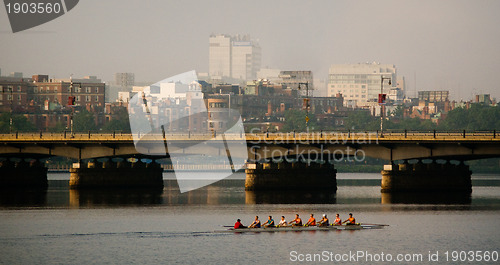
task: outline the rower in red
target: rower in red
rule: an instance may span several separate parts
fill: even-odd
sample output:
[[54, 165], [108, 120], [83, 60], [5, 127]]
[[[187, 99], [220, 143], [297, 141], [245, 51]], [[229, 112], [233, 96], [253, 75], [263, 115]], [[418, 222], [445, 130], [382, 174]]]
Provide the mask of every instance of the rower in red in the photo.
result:
[[295, 219], [289, 222], [290, 225], [295, 226], [302, 226], [302, 221], [299, 217], [299, 214], [296, 214], [295, 217]]
[[234, 229], [248, 228], [242, 224], [240, 219], [237, 219], [236, 224], [235, 222]]
[[332, 224], [333, 226], [342, 225], [342, 221], [338, 213], [336, 214], [336, 218]]

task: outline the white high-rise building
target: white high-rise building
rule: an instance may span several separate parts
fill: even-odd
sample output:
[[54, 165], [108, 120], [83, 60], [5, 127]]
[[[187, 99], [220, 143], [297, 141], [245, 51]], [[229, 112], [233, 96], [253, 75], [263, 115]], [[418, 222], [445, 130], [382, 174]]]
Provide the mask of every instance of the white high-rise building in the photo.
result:
[[244, 80], [251, 80], [256, 79], [257, 73], [260, 69], [261, 63], [261, 49], [259, 45], [256, 41], [252, 41], [249, 36], [232, 36], [221, 34], [217, 35], [211, 35], [209, 39], [209, 73], [211, 77], [218, 77], [220, 78], [227, 77]]
[[209, 39], [209, 76], [224, 76], [231, 77], [231, 37], [227, 35], [212, 35]]
[[[377, 102], [381, 87], [381, 75], [385, 78], [391, 78], [394, 87], [396, 83], [397, 73], [395, 65], [387, 64], [374, 63], [342, 64], [338, 64], [330, 66], [329, 75], [327, 96], [332, 97], [339, 93], [343, 95], [345, 104], [355, 105], [359, 107], [370, 106], [369, 102]], [[384, 83], [384, 93], [389, 94], [391, 87], [386, 79]]]

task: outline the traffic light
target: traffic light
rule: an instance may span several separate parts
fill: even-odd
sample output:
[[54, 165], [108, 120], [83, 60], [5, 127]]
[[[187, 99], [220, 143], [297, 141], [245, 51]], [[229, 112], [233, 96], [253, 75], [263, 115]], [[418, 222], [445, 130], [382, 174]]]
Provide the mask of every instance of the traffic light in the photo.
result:
[[387, 96], [387, 94], [379, 94], [378, 101], [379, 104], [385, 104], [386, 102], [385, 103]]
[[309, 110], [310, 106], [310, 99], [308, 98], [304, 98], [303, 101], [303, 108], [307, 110]]
[[68, 99], [68, 106], [72, 106], [75, 105], [75, 101], [76, 97], [74, 96], [69, 96]]

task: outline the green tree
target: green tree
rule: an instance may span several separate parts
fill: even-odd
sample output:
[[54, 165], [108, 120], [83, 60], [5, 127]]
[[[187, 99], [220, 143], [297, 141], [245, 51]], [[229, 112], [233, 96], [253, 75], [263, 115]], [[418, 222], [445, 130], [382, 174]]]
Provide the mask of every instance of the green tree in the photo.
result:
[[104, 132], [108, 132], [108, 133], [116, 131], [117, 132], [129, 133], [131, 132], [130, 128], [130, 124], [128, 118], [126, 119], [114, 119], [107, 123], [102, 127], [102, 131]]
[[404, 118], [406, 119], [402, 119], [397, 123], [396, 123], [389, 121], [384, 122], [384, 128], [390, 129], [401, 130], [411, 130], [415, 131], [422, 130], [432, 130], [436, 128], [436, 125], [430, 120], [422, 120], [418, 118]]
[[57, 122], [54, 127], [49, 127], [48, 130], [50, 132], [58, 133], [63, 132], [66, 128], [65, 124], [61, 122]]
[[451, 111], [449, 111], [447, 116], [444, 121], [440, 124], [439, 128], [445, 130], [489, 130], [500, 129], [500, 107], [496, 106], [488, 106], [480, 104], [472, 104], [469, 109], [461, 108], [457, 108]]
[[87, 111], [87, 110], [83, 110], [78, 113], [74, 114], [73, 119], [73, 130], [76, 132], [82, 132], [93, 131], [97, 130], [97, 127], [95, 123], [95, 118], [93, 113]]
[[[286, 132], [290, 132], [295, 130], [297, 132], [305, 132], [306, 130], [306, 111], [302, 110], [287, 110], [285, 113], [285, 123], [282, 129], [282, 131]], [[313, 131], [318, 129], [318, 127], [315, 116], [314, 114], [309, 113], [309, 119], [308, 126], [310, 131]]]
[[35, 125], [28, 120], [25, 116], [18, 114], [14, 114], [14, 115], [8, 112], [3, 112], [5, 113], [0, 114], [0, 132], [3, 133], [9, 133], [11, 129], [10, 121], [12, 116], [12, 132], [32, 132], [37, 131], [37, 129]]
[[352, 130], [363, 131], [365, 130], [370, 131], [374, 131], [380, 128], [380, 118], [378, 117], [371, 116], [369, 112], [365, 111], [352, 111], [348, 116], [345, 121], [346, 130], [347, 129]]
[[101, 129], [105, 132], [112, 132], [117, 131], [125, 133], [131, 133], [129, 117], [126, 108], [118, 108], [115, 113], [112, 120], [104, 125]]

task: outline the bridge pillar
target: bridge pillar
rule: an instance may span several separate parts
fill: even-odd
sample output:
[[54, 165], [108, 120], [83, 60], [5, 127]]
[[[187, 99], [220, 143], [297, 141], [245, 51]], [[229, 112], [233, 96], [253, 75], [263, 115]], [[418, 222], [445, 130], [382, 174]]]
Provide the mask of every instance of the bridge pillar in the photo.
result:
[[471, 172], [468, 166], [462, 163], [459, 165], [454, 165], [448, 162], [445, 164], [438, 164], [434, 162], [425, 165], [420, 159], [413, 167], [409, 164], [401, 164], [397, 167], [388, 165], [384, 166], [384, 170], [382, 171], [381, 192], [385, 193], [396, 192], [414, 192], [443, 191], [472, 192], [471, 177]]
[[333, 165], [328, 163], [321, 164], [317, 163], [305, 163], [299, 162], [291, 163], [285, 161], [278, 163], [247, 163], [246, 171], [245, 189], [248, 190], [324, 190], [337, 191], [336, 175], [336, 171]]
[[111, 161], [107, 161], [103, 163], [94, 162], [84, 163], [75, 163], [71, 169], [70, 167], [70, 180], [69, 185], [71, 189], [102, 188], [142, 188], [163, 189], [163, 170], [159, 164], [152, 162], [146, 165], [145, 163], [139, 161], [134, 163], [126, 162], [121, 162], [115, 163]]
[[29, 163], [23, 160], [15, 162], [8, 160], [9, 159], [0, 162], [0, 188], [40, 188], [45, 189], [48, 187], [47, 174], [47, 169], [40, 161], [36, 160]]

